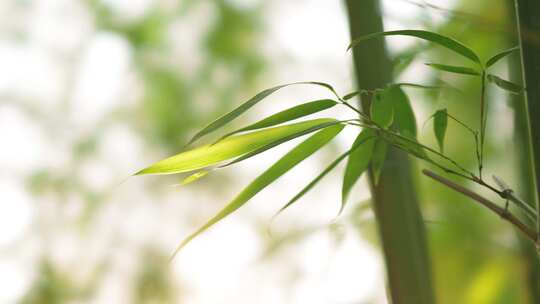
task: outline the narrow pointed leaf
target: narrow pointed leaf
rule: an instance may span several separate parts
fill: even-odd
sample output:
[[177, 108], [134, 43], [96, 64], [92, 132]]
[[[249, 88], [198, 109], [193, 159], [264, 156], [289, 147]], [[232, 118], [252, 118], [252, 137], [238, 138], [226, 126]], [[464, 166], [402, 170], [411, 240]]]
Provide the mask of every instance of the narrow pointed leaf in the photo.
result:
[[331, 163], [316, 177], [289, 201], [283, 206], [279, 209], [277, 213], [273, 216], [274, 218], [288, 208], [303, 196], [317, 184], [321, 180], [329, 173], [344, 159], [351, 153], [351, 149], [345, 153], [341, 155]]
[[284, 211], [298, 200], [310, 190], [321, 180], [336, 167], [339, 163], [353, 152], [363, 144], [366, 140], [370, 140], [372, 138], [365, 138], [364, 141], [355, 142], [351, 149], [341, 155], [337, 158], [331, 163], [316, 177], [307, 185], [299, 192], [288, 202], [278, 210], [278, 212], [272, 217], [274, 218]]
[[390, 99], [393, 105], [394, 113], [394, 127], [402, 134], [406, 134], [411, 135], [416, 139], [417, 131], [416, 119], [408, 97], [399, 85], [391, 85], [386, 89], [386, 93], [384, 98]]
[[276, 127], [237, 136], [233, 136], [213, 145], [206, 145], [183, 152], [155, 163], [144, 169], [139, 171], [136, 175], [151, 174], [170, 174], [193, 171], [217, 164], [223, 161], [237, 157], [258, 149], [285, 137], [304, 131], [328, 122], [335, 121], [331, 119], [315, 119], [308, 121]]
[[375, 94], [371, 104], [371, 119], [380, 126], [384, 128], [389, 127], [392, 123], [394, 115], [394, 110], [391, 98], [385, 98], [385, 92]]
[[348, 196], [352, 188], [362, 174], [367, 169], [372, 156], [376, 135], [374, 131], [370, 129], [365, 129], [360, 132], [352, 146], [359, 146], [349, 155], [346, 167], [342, 187], [342, 202], [340, 210], [340, 214], [346, 205]]
[[512, 93], [517, 94], [521, 93], [523, 91], [523, 87], [517, 84], [503, 79], [495, 75], [490, 74], [486, 76], [488, 80], [496, 85], [500, 88], [507, 91]]
[[326, 121], [308, 128], [278, 139], [263, 146], [259, 148], [249, 152], [237, 158], [230, 162], [220, 166], [219, 168], [223, 168], [242, 161], [264, 152], [281, 144], [296, 138], [316, 131], [322, 129], [338, 124], [342, 124], [342, 121], [335, 120], [331, 119], [326, 119]]
[[434, 117], [434, 131], [441, 153], [445, 152], [444, 151], [444, 141], [446, 133], [448, 120], [447, 111], [446, 109], [442, 109], [437, 111], [436, 111], [433, 117]]
[[184, 240], [181, 243], [174, 253], [173, 257], [186, 245], [192, 240], [206, 230], [242, 206], [259, 192], [308, 157], [320, 149], [335, 137], [344, 127], [343, 125], [335, 125], [325, 129], [313, 135], [298, 145], [282, 157], [273, 165], [261, 174], [219, 212], [205, 224]]
[[227, 134], [221, 138], [218, 142], [223, 139], [235, 134], [243, 132], [255, 130], [265, 128], [277, 125], [302, 117], [306, 116], [325, 110], [334, 106], [338, 103], [334, 100], [328, 99], [323, 99], [302, 104], [277, 113], [268, 117], [248, 126]]
[[250, 99], [231, 111], [220, 117], [205, 127], [200, 131], [192, 138], [188, 144], [189, 145], [204, 136], [220, 128], [233, 120], [245, 112], [268, 96], [272, 94], [282, 88], [293, 85], [304, 84], [309, 84], [313, 85], [322, 86], [333, 92], [336, 96], [337, 95], [332, 87], [328, 84], [320, 82], [295, 82], [297, 83], [292, 83], [276, 86], [262, 91]]
[[387, 153], [388, 145], [384, 140], [378, 138], [375, 142], [373, 153], [371, 161], [371, 166], [373, 174], [373, 180], [375, 185], [379, 184], [378, 183], [383, 164], [386, 158]]
[[189, 177], [184, 178], [180, 184], [182, 186], [189, 184], [196, 181], [205, 176], [211, 171], [208, 170], [204, 170], [197, 172], [188, 176]]
[[452, 73], [468, 75], [473, 75], [478, 76], [482, 74], [474, 69], [468, 67], [458, 66], [449, 65], [432, 63], [426, 63], [426, 65], [427, 65], [438, 70], [439, 70]]
[[519, 50], [519, 46], [517, 46], [501, 52], [495, 55], [489, 59], [488, 60], [486, 63], [486, 68], [487, 68], [493, 65], [501, 59], [514, 52]]
[[353, 40], [349, 46], [349, 49], [356, 46], [363, 41], [384, 36], [400, 35], [411, 36], [426, 40], [435, 43], [455, 52], [467, 58], [480, 65], [481, 61], [474, 51], [460, 42], [454, 39], [432, 32], [420, 30], [399, 30], [395, 31], [380, 32], [371, 34]]

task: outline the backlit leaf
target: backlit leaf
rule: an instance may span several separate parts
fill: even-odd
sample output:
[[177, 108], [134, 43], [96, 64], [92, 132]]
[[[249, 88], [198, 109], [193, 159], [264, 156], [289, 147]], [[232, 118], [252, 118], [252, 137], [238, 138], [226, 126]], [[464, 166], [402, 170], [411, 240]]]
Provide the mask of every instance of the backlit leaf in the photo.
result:
[[473, 75], [477, 76], [481, 75], [481, 73], [472, 68], [460, 66], [455, 66], [442, 64], [430, 63], [426, 63], [426, 66], [427, 65], [438, 70], [454, 73], [468, 75]]
[[316, 131], [331, 126], [343, 123], [340, 121], [329, 119], [329, 121], [326, 121], [309, 128], [300, 131], [278, 139], [263, 146], [259, 148], [249, 152], [237, 158], [230, 162], [220, 166], [220, 168], [228, 166], [234, 164], [252, 157], [256, 155], [266, 151], [281, 144], [296, 138]]
[[323, 99], [302, 104], [277, 113], [268, 117], [248, 126], [235, 131], [228, 134], [222, 137], [219, 141], [232, 135], [243, 132], [259, 129], [270, 127], [302, 117], [322, 111], [332, 107], [338, 103], [336, 101], [329, 99]]
[[235, 157], [238, 157], [266, 146], [276, 141], [281, 139], [329, 122], [336, 121], [332, 119], [315, 119], [308, 121], [276, 127], [241, 135], [233, 136], [213, 145], [206, 145], [186, 151], [158, 162], [136, 173], [136, 175], [151, 174], [170, 174], [193, 171], [207, 167]]
[[480, 65], [481, 62], [478, 56], [468, 47], [464, 45], [460, 42], [454, 39], [432, 32], [421, 30], [399, 30], [393, 31], [381, 32], [370, 34], [353, 40], [349, 46], [349, 49], [354, 47], [363, 41], [384, 36], [400, 35], [411, 36], [426, 40], [435, 43], [455, 52], [471, 60]]
[[340, 212], [341, 213], [345, 206], [349, 195], [352, 188], [362, 174], [367, 169], [372, 156], [376, 135], [374, 131], [370, 129], [363, 129], [353, 143], [353, 147], [358, 146], [349, 156], [346, 166], [342, 187], [342, 202]]
[[184, 178], [180, 184], [181, 186], [189, 184], [196, 181], [201, 178], [207, 175], [210, 171], [206, 170], [202, 170], [202, 171], [197, 172], [188, 176], [189, 177]]
[[320, 82], [298, 82], [276, 86], [262, 91], [250, 99], [231, 111], [225, 114], [206, 126], [193, 137], [188, 144], [189, 145], [204, 136], [216, 130], [230, 122], [245, 112], [268, 96], [282, 88], [292, 85], [304, 84], [308, 84], [320, 86], [324, 87], [331, 91], [336, 95], [337, 95], [332, 87], [328, 84]]
[[240, 193], [219, 212], [205, 224], [181, 242], [181, 243], [174, 253], [173, 257], [186, 245], [197, 236], [242, 206], [255, 195], [299, 163], [320, 149], [335, 137], [344, 127], [343, 125], [334, 125], [318, 132], [307, 139], [298, 145], [282, 157], [274, 164], [260, 175], [253, 181]]
[[434, 131], [441, 153], [445, 152], [444, 151], [444, 141], [446, 133], [448, 120], [447, 111], [446, 109], [442, 109], [437, 111], [436, 111], [433, 117], [434, 121]]

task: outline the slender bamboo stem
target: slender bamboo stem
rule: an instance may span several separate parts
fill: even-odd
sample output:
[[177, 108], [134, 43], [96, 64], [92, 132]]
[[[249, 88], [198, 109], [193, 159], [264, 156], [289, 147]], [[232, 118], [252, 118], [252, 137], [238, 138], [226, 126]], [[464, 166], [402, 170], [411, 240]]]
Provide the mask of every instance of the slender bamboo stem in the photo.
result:
[[454, 190], [467, 196], [490, 210], [498, 215], [503, 219], [509, 222], [522, 232], [529, 239], [537, 245], [538, 236], [536, 232], [525, 224], [519, 219], [513, 215], [506, 209], [501, 207], [480, 195], [466, 188], [443, 177], [427, 169], [422, 170], [423, 174]]
[[485, 96], [485, 86], [486, 88], [485, 80], [486, 78], [485, 71], [482, 71], [481, 78], [481, 84], [480, 107], [480, 149], [479, 162], [479, 166], [478, 170], [480, 179], [482, 179], [482, 175], [484, 155], [484, 150], [485, 134], [487, 119]]

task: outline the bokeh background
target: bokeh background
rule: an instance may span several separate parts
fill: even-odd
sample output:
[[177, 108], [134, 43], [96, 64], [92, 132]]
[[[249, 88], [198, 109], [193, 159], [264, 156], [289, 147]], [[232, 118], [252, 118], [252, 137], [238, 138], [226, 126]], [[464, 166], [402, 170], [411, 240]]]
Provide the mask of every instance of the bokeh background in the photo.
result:
[[[350, 144], [356, 130], [345, 130], [335, 142], [266, 189], [243, 208], [191, 243], [170, 265], [167, 260], [180, 240], [211, 216], [291, 145], [287, 144], [226, 170], [219, 170], [189, 186], [178, 187], [181, 177], [128, 177], [142, 167], [180, 151], [194, 132], [216, 117], [265, 88], [284, 83], [311, 80], [331, 83], [342, 95], [355, 89], [351, 54], [345, 51], [349, 41], [348, 22], [343, 1], [288, 0], [1, 0], [0, 13], [0, 303], [386, 303], [385, 274], [365, 180], [358, 185], [350, 205], [337, 220], [342, 170], [337, 170], [295, 206], [270, 223], [273, 213]], [[441, 303], [525, 303], [531, 300], [528, 276], [531, 268], [522, 242], [510, 227], [473, 203], [425, 179], [415, 172], [429, 239], [437, 296]], [[447, 34], [469, 44], [485, 58], [515, 44], [512, 1], [384, 0], [381, 7], [386, 29], [420, 28]], [[432, 112], [443, 107], [471, 124], [475, 124], [478, 81], [432, 71], [423, 62], [458, 63], [455, 54], [409, 38], [394, 37], [387, 44], [395, 64], [396, 80], [428, 84], [444, 82], [460, 91], [407, 89], [417, 114], [422, 142], [435, 145], [430, 124], [422, 125]], [[489, 90], [488, 168], [516, 186], [523, 177], [517, 121], [521, 99], [493, 88]], [[280, 91], [231, 126], [229, 130], [300, 102], [330, 96], [323, 89], [297, 85]], [[473, 142], [455, 125], [450, 125], [447, 149], [456, 158], [474, 168]], [[513, 57], [497, 65], [498, 74], [519, 81], [518, 59]], [[344, 118], [343, 110], [327, 113]], [[415, 171], [426, 166], [417, 162]]]

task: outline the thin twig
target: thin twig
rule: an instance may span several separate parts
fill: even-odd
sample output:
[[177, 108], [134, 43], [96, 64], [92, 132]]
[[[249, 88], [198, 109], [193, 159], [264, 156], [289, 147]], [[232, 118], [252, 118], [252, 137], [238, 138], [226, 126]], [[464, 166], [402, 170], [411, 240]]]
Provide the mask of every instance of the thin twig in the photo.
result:
[[443, 177], [427, 169], [422, 169], [423, 174], [454, 190], [463, 194], [474, 200], [498, 215], [503, 219], [509, 222], [517, 228], [528, 238], [534, 243], [538, 245], [537, 241], [538, 237], [536, 232], [525, 224], [519, 219], [513, 215], [507, 210], [501, 207], [480, 195], [466, 188]]

